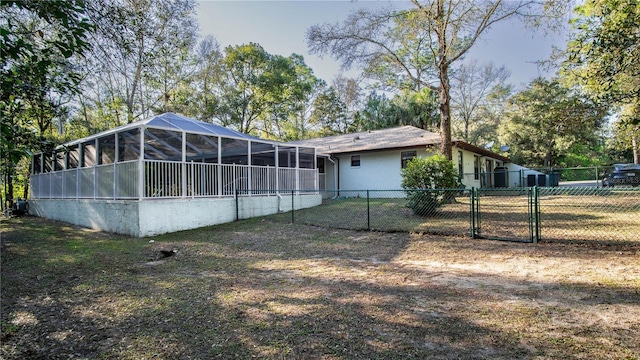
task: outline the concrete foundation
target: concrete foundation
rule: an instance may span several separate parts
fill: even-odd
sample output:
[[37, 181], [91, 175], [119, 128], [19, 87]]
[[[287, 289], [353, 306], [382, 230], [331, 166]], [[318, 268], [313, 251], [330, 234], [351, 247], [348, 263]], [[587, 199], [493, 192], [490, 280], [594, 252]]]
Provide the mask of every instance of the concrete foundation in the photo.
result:
[[257, 196], [233, 198], [156, 199], [142, 200], [43, 199], [29, 200], [29, 212], [33, 215], [66, 222], [87, 228], [137, 237], [143, 237], [225, 223], [237, 220], [273, 214], [283, 211], [291, 211], [292, 208], [299, 209], [320, 205], [322, 201], [320, 194], [310, 194], [294, 195], [293, 202], [290, 194], [279, 196]]

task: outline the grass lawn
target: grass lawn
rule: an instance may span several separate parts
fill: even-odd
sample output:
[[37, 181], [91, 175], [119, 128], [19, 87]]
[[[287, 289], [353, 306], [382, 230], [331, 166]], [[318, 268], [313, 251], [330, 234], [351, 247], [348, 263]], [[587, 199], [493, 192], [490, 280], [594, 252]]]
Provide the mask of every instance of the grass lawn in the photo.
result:
[[[540, 241], [595, 241], [632, 242], [640, 237], [640, 191], [617, 192], [599, 189], [557, 189], [547, 189], [539, 196]], [[455, 196], [455, 201], [445, 204], [432, 215], [422, 217], [413, 214], [401, 192], [379, 192], [373, 194], [392, 196], [388, 198], [339, 198], [335, 200], [327, 200], [320, 206], [295, 211], [293, 220], [297, 223], [333, 228], [356, 230], [375, 230], [389, 232], [411, 232], [441, 235], [471, 236], [471, 207], [469, 195]], [[476, 232], [485, 238], [521, 241], [529, 241], [533, 228], [530, 224], [530, 212], [528, 195], [525, 190], [498, 190], [487, 190], [479, 199], [479, 214], [476, 220]], [[272, 218], [289, 224], [292, 220], [291, 212], [276, 215]]]
[[[208, 359], [212, 358], [317, 359], [366, 359], [451, 358], [534, 359], [585, 358], [640, 359], [640, 242], [523, 244], [430, 235], [333, 230], [300, 224], [284, 224], [270, 217], [142, 239], [129, 238], [81, 229], [31, 216], [2, 220], [0, 359], [58, 359], [81, 358], [118, 359]], [[177, 249], [177, 255], [158, 260], [161, 249]]]

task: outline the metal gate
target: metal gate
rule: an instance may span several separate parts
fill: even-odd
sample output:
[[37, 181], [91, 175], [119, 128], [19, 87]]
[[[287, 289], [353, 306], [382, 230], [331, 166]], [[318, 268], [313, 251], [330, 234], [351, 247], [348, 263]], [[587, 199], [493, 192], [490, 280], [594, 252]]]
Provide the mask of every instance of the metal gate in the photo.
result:
[[539, 224], [537, 220], [539, 215], [539, 208], [537, 194], [537, 187], [531, 188], [509, 189], [474, 189], [472, 197], [472, 237], [477, 238], [523, 242], [537, 242], [539, 238]]

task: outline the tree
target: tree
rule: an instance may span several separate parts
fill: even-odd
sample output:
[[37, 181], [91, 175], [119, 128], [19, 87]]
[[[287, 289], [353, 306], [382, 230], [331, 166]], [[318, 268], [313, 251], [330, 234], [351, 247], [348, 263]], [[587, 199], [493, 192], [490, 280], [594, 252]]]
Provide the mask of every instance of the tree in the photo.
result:
[[[353, 65], [361, 65], [369, 77], [382, 81], [384, 85], [397, 89], [410, 89], [418, 91], [427, 86], [439, 94], [441, 152], [448, 160], [452, 158], [450, 103], [450, 72], [452, 65], [461, 59], [476, 42], [493, 24], [515, 16], [531, 16], [542, 13], [543, 9], [538, 2], [526, 0], [511, 1], [435, 0], [423, 2], [412, 0], [413, 7], [406, 10], [385, 9], [374, 11], [363, 9], [349, 15], [343, 23], [316, 25], [307, 30], [307, 39], [312, 53], [329, 54], [342, 61], [342, 66], [347, 69]], [[547, 9], [554, 9], [564, 1], [546, 1]]]
[[587, 148], [596, 147], [587, 145], [599, 142], [598, 133], [602, 126], [607, 113], [605, 108], [600, 107], [587, 96], [574, 90], [565, 87], [557, 80], [549, 80], [538, 78], [531, 83], [528, 88], [510, 98], [506, 118], [500, 128], [500, 140], [504, 143], [509, 144], [511, 148], [510, 153], [513, 161], [531, 166], [539, 166], [550, 167], [559, 165], [564, 156], [569, 153], [571, 148], [577, 145], [583, 145]]
[[46, 138], [51, 128], [52, 120], [64, 113], [63, 103], [67, 101], [68, 96], [76, 92], [80, 78], [73, 66], [73, 58], [81, 55], [90, 47], [86, 36], [92, 29], [91, 23], [86, 20], [84, 2], [59, 0], [45, 1], [7, 1], [0, 2], [0, 49], [2, 53], [0, 68], [0, 137], [1, 171], [5, 186], [5, 197], [10, 203], [13, 198], [13, 186], [12, 181], [18, 162], [26, 156], [29, 151], [41, 150], [52, 145]]
[[437, 104], [437, 96], [431, 89], [426, 88], [417, 93], [406, 91], [395, 95], [392, 99], [388, 99], [384, 94], [380, 95], [374, 92], [370, 94], [364, 107], [357, 115], [358, 130], [370, 130], [394, 127], [406, 125], [410, 125], [429, 130], [431, 130], [438, 127]]
[[511, 73], [503, 66], [497, 67], [492, 63], [481, 65], [473, 60], [467, 63], [463, 63], [452, 75], [453, 86], [451, 91], [453, 116], [453, 126], [454, 134], [458, 134], [465, 142], [480, 145], [481, 133], [489, 126], [495, 130], [495, 122], [491, 121], [491, 113], [495, 104], [493, 100], [499, 99], [502, 94], [510, 92], [510, 85], [504, 85]]
[[407, 195], [407, 201], [408, 207], [412, 209], [415, 214], [421, 216], [432, 214], [445, 203], [451, 200], [450, 193], [447, 189], [454, 189], [457, 185], [457, 172], [452, 161], [448, 160], [441, 155], [435, 155], [425, 159], [425, 158], [416, 157], [408, 162], [406, 167], [401, 171], [402, 181], [401, 185]]
[[635, 0], [587, 0], [575, 10], [577, 16], [571, 21], [575, 31], [568, 44], [567, 59], [565, 66], [565, 74], [577, 80], [589, 91], [594, 94], [616, 103], [637, 99], [640, 95], [640, 49], [638, 45], [640, 41], [640, 3]]
[[630, 157], [635, 164], [640, 164], [640, 106], [633, 104], [624, 107], [621, 112], [618, 120], [615, 122], [613, 130], [613, 150], [622, 155], [616, 158], [616, 162], [627, 162]]
[[323, 81], [315, 77], [312, 70], [306, 65], [302, 56], [293, 54], [288, 57], [268, 53], [258, 43], [226, 47], [221, 61], [221, 66], [214, 87], [217, 92], [217, 107], [215, 114], [219, 122], [224, 126], [232, 127], [242, 132], [280, 140], [290, 140], [307, 137], [306, 128], [311, 117], [312, 105], [324, 85]]
[[329, 87], [319, 94], [315, 100], [313, 106], [313, 111], [310, 119], [311, 123], [316, 129], [317, 136], [328, 136], [338, 134], [342, 134], [355, 131], [355, 124], [352, 117], [349, 116], [346, 104], [340, 98], [335, 88]]
[[[84, 70], [87, 78], [86, 86], [83, 92], [81, 115], [90, 116], [92, 111], [97, 111], [102, 119], [105, 115], [112, 120], [108, 122], [116, 126], [149, 116], [155, 111], [161, 112], [166, 109], [176, 89], [189, 80], [193, 67], [190, 55], [197, 38], [197, 23], [195, 19], [195, 0], [116, 0], [112, 1], [88, 0], [89, 15], [98, 27], [91, 41], [95, 44], [94, 50]], [[98, 116], [92, 116], [97, 120]]]
[[622, 110], [621, 119], [615, 126], [617, 149], [625, 148], [633, 152], [633, 162], [639, 163], [637, 130], [640, 125], [640, 56], [640, 3], [635, 0], [588, 0], [576, 8], [576, 17], [571, 21], [575, 30], [567, 48], [567, 59], [564, 64], [564, 75], [571, 82], [579, 84], [593, 96]]

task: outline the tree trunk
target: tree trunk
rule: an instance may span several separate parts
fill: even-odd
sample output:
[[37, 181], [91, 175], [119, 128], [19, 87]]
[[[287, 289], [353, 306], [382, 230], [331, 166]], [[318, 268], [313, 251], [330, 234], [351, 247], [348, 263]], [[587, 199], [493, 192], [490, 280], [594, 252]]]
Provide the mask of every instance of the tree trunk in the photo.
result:
[[441, 149], [442, 155], [449, 160], [452, 160], [452, 148], [451, 129], [450, 106], [450, 86], [448, 72], [448, 66], [444, 64], [440, 66], [439, 73], [440, 80], [439, 97], [440, 125]]

